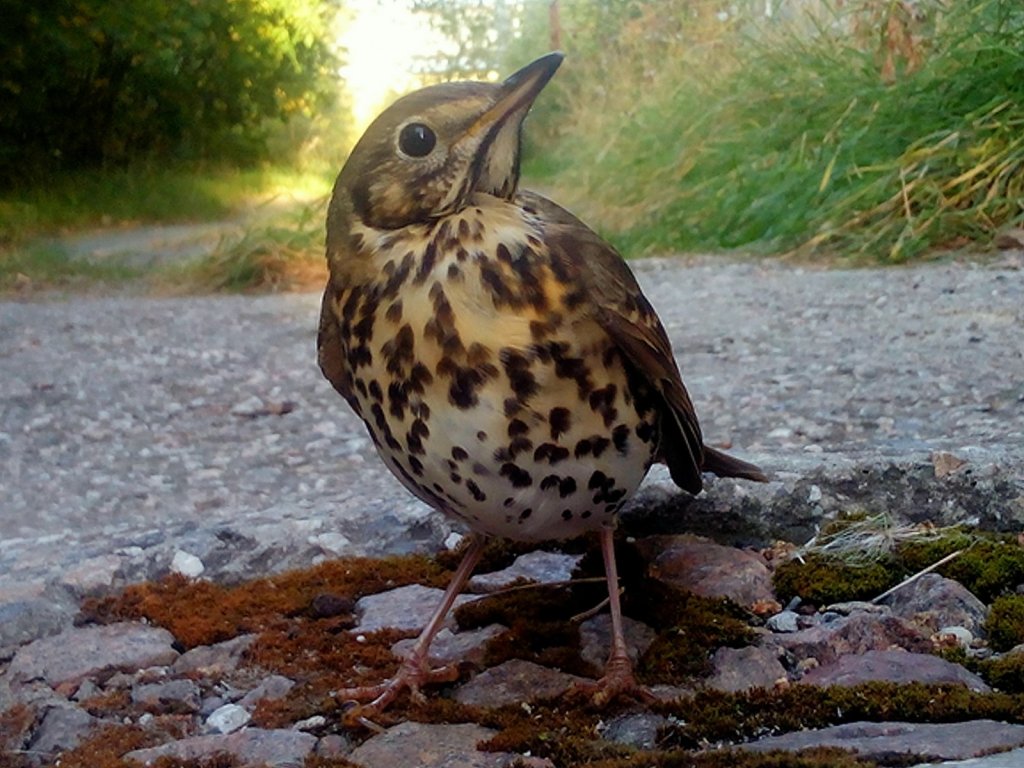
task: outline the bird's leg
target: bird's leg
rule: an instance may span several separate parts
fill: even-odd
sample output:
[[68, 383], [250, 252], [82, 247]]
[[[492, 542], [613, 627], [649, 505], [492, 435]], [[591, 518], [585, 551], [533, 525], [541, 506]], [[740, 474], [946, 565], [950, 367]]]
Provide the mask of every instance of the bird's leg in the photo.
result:
[[603, 677], [596, 681], [582, 686], [583, 691], [592, 694], [595, 703], [602, 704], [621, 694], [627, 694], [648, 702], [654, 700], [654, 696], [636, 681], [624, 634], [617, 569], [614, 547], [614, 533], [612, 528], [601, 528], [600, 537], [609, 595], [609, 606], [612, 629], [611, 649]]
[[472, 534], [467, 550], [444, 594], [440, 604], [418, 637], [409, 654], [393, 677], [383, 683], [340, 690], [334, 696], [343, 701], [369, 702], [367, 706], [359, 707], [347, 719], [359, 721], [367, 714], [385, 709], [404, 688], [408, 688], [414, 697], [421, 697], [420, 687], [427, 683], [454, 681], [458, 676], [457, 665], [449, 665], [436, 669], [430, 669], [428, 665], [428, 653], [432, 640], [441, 628], [448, 613], [481, 557], [486, 543], [485, 537], [477, 534]]

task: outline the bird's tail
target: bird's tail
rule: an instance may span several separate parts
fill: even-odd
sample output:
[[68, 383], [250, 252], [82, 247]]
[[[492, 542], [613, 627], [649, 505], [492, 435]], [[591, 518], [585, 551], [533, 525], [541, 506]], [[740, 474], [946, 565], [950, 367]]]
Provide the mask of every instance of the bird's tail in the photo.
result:
[[759, 482], [768, 482], [768, 476], [757, 466], [734, 457], [704, 444], [703, 449], [703, 461], [701, 469], [721, 477], [733, 477], [746, 479]]

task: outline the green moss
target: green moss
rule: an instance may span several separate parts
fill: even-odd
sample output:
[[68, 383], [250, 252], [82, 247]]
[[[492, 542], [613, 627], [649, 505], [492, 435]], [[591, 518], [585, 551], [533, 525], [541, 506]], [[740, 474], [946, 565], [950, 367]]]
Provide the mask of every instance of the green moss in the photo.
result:
[[903, 573], [902, 568], [890, 558], [864, 564], [851, 565], [836, 557], [814, 554], [809, 554], [802, 562], [794, 559], [778, 566], [772, 578], [776, 594], [781, 602], [785, 603], [797, 596], [806, 601], [819, 605], [845, 601], [871, 599], [898, 583]]
[[959, 549], [964, 551], [958, 557], [939, 568], [937, 572], [962, 584], [984, 602], [990, 602], [1000, 595], [1011, 591], [1024, 582], [1024, 550], [1014, 536], [993, 534], [967, 533], [959, 531], [931, 541], [903, 544], [898, 549], [896, 554], [909, 572], [916, 572], [936, 562], [945, 556]]
[[875, 768], [876, 762], [839, 749], [817, 748], [797, 752], [776, 752], [758, 753], [727, 749], [696, 752], [680, 750], [656, 753], [647, 751], [622, 759], [603, 760], [587, 764], [592, 768]]
[[986, 625], [990, 646], [997, 651], [1006, 651], [1019, 644], [1024, 643], [1024, 595], [1005, 595], [998, 598], [992, 603]]
[[1017, 652], [994, 659], [988, 659], [978, 664], [976, 671], [987, 683], [997, 690], [1004, 692], [1017, 694], [1024, 693], [1024, 653]]

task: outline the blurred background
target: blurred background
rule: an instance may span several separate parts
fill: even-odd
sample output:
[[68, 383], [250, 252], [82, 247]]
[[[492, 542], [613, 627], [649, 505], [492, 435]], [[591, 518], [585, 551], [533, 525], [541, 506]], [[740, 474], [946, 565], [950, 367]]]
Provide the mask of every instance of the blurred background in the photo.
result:
[[[525, 182], [567, 204], [629, 256], [690, 251], [796, 255], [812, 259], [891, 263], [926, 258], [958, 248], [987, 249], [1001, 233], [1024, 222], [1024, 5], [1018, 0], [305, 0], [52, 0], [3, 0], [0, 4], [0, 289], [141, 278], [190, 290], [241, 290], [307, 287], [322, 277], [323, 212], [332, 182], [354, 140], [380, 109], [401, 94], [427, 83], [463, 78], [498, 80], [547, 50], [562, 49], [568, 58], [528, 120]], [[241, 233], [220, 240], [213, 252], [154, 276], [117, 261], [75, 261], [60, 239], [79, 232], [220, 220], [243, 220]]]

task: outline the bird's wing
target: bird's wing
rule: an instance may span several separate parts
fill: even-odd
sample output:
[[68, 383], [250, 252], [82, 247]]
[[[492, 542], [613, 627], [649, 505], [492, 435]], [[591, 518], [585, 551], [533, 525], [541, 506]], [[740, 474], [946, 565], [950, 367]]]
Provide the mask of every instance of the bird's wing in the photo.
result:
[[352, 401], [352, 387], [350, 373], [343, 357], [344, 351], [342, 346], [338, 321], [331, 308], [335, 291], [329, 281], [322, 301], [317, 340], [317, 350], [319, 366], [324, 375], [339, 393], [348, 401]]
[[636, 374], [644, 378], [663, 401], [661, 425], [661, 458], [668, 466], [675, 483], [692, 494], [702, 489], [701, 467], [704, 461], [704, 450], [700, 428], [692, 402], [683, 383], [666, 333], [652, 306], [643, 294], [633, 274], [619, 254], [575, 216], [543, 197], [529, 192], [520, 192], [519, 197], [525, 207], [536, 211], [545, 224], [545, 238], [553, 259], [582, 288], [584, 305], [615, 342]]

